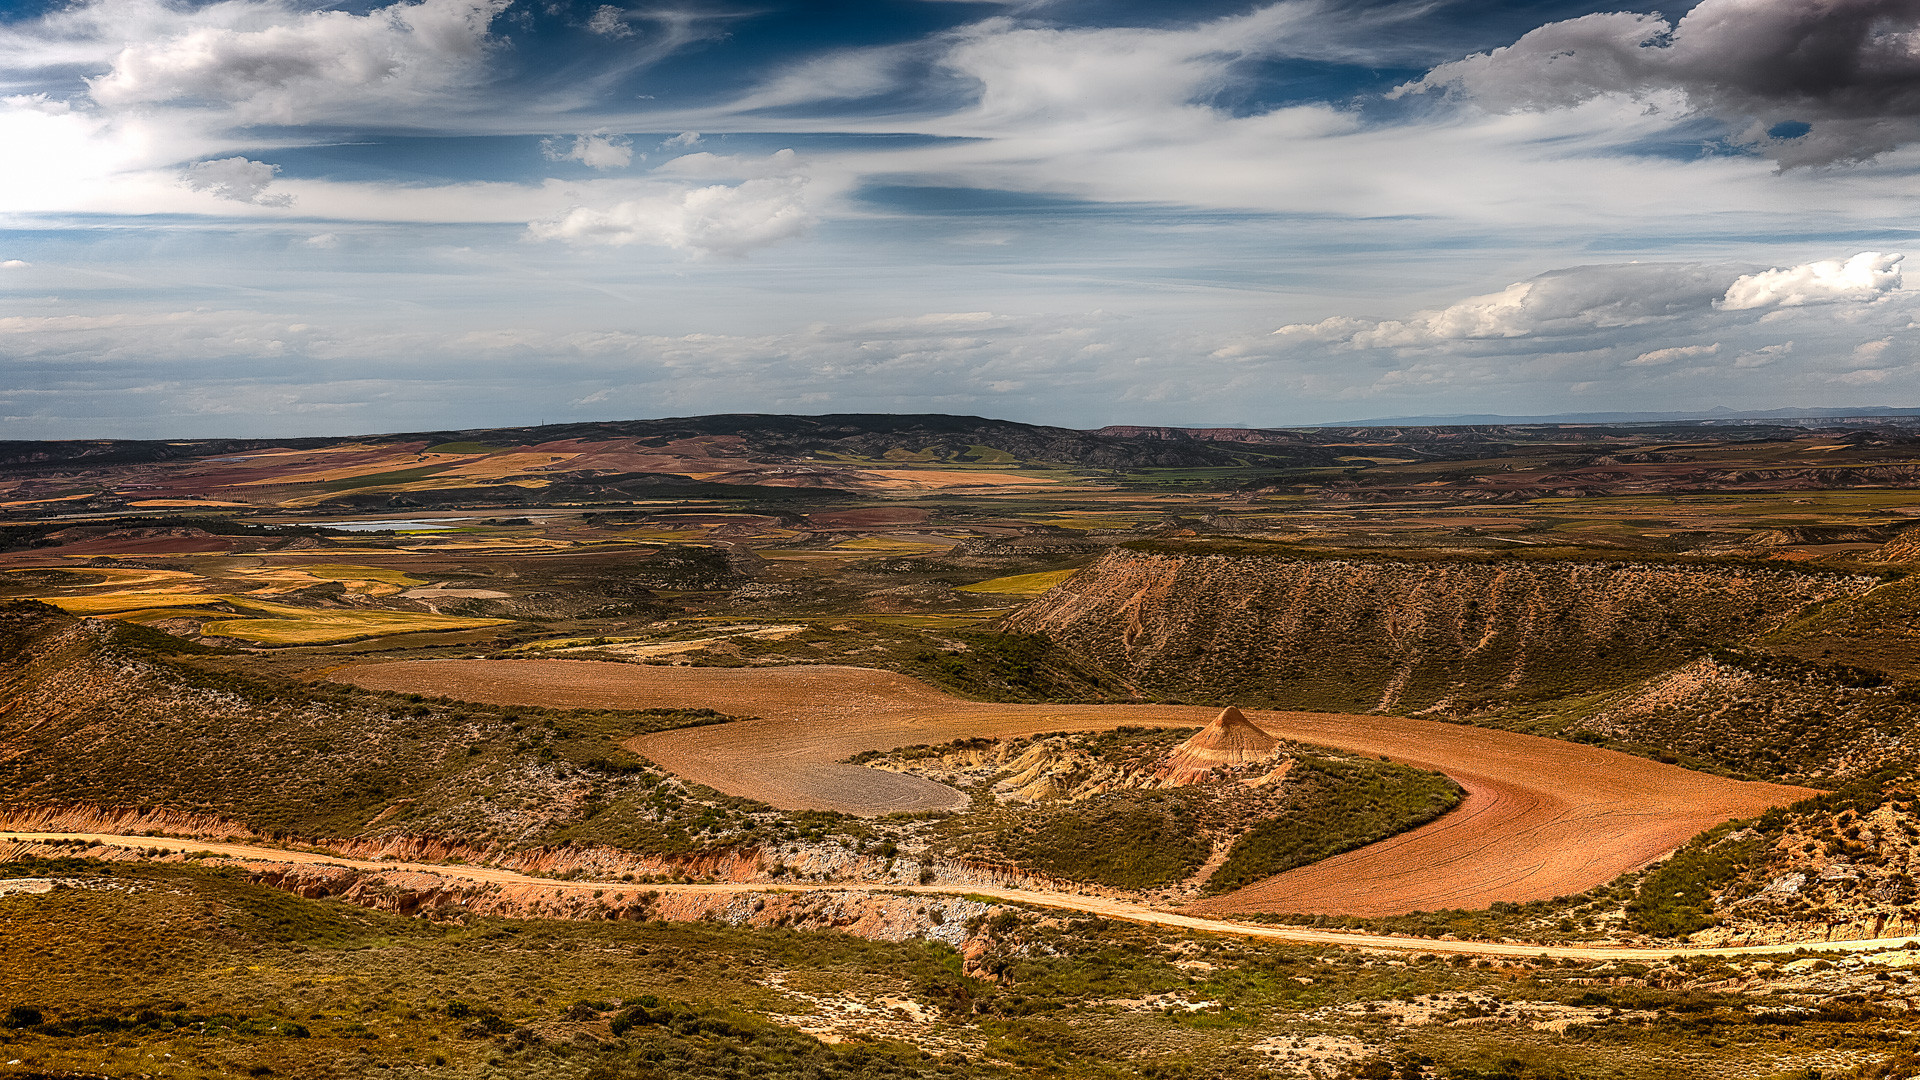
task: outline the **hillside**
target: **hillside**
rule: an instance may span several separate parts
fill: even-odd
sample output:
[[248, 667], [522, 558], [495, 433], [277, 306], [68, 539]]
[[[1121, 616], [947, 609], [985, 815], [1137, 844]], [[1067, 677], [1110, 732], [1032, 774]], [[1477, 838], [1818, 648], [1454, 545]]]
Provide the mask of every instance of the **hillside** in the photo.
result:
[[1730, 770], [1737, 773], [1814, 783], [1869, 774], [1891, 761], [1910, 758], [1920, 746], [1919, 704], [1913, 690], [1895, 685], [1877, 673], [1836, 664], [1813, 663], [1746, 650], [1718, 650], [1619, 692], [1580, 705], [1556, 725], [1532, 729]]
[[[1520, 506], [1537, 499], [1707, 492], [1764, 493], [1920, 487], [1919, 441], [1910, 426], [1879, 421], [1819, 428], [1767, 425], [1727, 428], [1701, 424], [1412, 426], [1280, 430], [1114, 426], [1088, 431], [979, 417], [936, 414], [725, 415], [280, 439], [0, 441], [0, 517], [171, 509], [284, 510], [486, 507], [515, 509], [560, 503], [624, 504], [644, 500], [743, 500], [763, 504], [966, 491], [1021, 495], [1093, 484], [1109, 490], [1260, 493], [1283, 499], [1306, 498], [1331, 506], [1408, 501]], [[1565, 507], [1535, 507], [1554, 517]]]
[[508, 710], [245, 677], [195, 668], [168, 651], [188, 644], [139, 627], [66, 615], [47, 605], [14, 602], [0, 604], [0, 815], [13, 816], [74, 805], [164, 812], [268, 835], [343, 838], [429, 834], [472, 846], [521, 846], [580, 839], [663, 855], [734, 845], [755, 831], [754, 804], [694, 791], [618, 751], [615, 740], [635, 733], [720, 719], [714, 713]]
[[1187, 553], [1121, 548], [1009, 617], [1011, 629], [1040, 635], [1132, 682], [1140, 692], [1214, 700], [1414, 713], [1473, 713], [1497, 704], [1596, 690], [1673, 666], [1712, 645], [1735, 642], [1785, 626], [1810, 606], [1864, 594], [1876, 585], [1871, 577], [1796, 569], [1709, 563], [1613, 562], [1518, 558], [1448, 559]]

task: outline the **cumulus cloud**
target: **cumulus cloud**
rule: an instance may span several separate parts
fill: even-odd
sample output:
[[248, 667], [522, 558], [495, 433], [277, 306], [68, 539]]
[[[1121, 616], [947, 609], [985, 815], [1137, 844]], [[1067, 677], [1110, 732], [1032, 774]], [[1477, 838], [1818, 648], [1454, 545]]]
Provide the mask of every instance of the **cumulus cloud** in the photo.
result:
[[1538, 27], [1509, 46], [1440, 66], [1399, 92], [1452, 91], [1497, 111], [1570, 107], [1609, 93], [1647, 98], [1676, 94], [1689, 112], [1713, 116], [1733, 126], [1737, 138], [1789, 166], [1861, 162], [1920, 138], [1920, 5], [1903, 0], [1704, 0], [1673, 24], [1657, 15], [1616, 12], [1590, 15]]
[[665, 140], [660, 144], [662, 149], [670, 149], [689, 148], [700, 145], [703, 140], [701, 134], [696, 131], [684, 131]]
[[597, 8], [587, 23], [587, 28], [590, 32], [603, 36], [616, 39], [632, 37], [636, 33], [629, 24], [627, 13], [614, 5], [602, 5]]
[[584, 134], [575, 136], [570, 145], [563, 145], [555, 140], [543, 140], [542, 152], [550, 161], [570, 160], [577, 161], [591, 168], [601, 170], [626, 167], [631, 164], [634, 155], [631, 140], [625, 136], [605, 134]]
[[558, 240], [574, 244], [620, 246], [643, 243], [698, 254], [743, 255], [749, 251], [796, 237], [807, 231], [816, 220], [804, 199], [805, 177], [790, 176], [748, 180], [736, 185], [715, 185], [623, 201], [603, 208], [577, 207], [555, 219], [531, 223], [527, 235], [537, 240]]
[[1848, 259], [1823, 260], [1785, 268], [1777, 268], [1737, 278], [1717, 305], [1724, 310], [1746, 310], [1800, 306], [1820, 303], [1875, 300], [1900, 287], [1903, 255], [1864, 251]]
[[1654, 350], [1642, 353], [1632, 360], [1626, 362], [1625, 366], [1634, 367], [1662, 366], [1681, 360], [1692, 359], [1717, 355], [1721, 350], [1721, 346], [1718, 342], [1708, 345], [1682, 346]]
[[1419, 312], [1403, 320], [1328, 319], [1316, 324], [1291, 324], [1273, 332], [1284, 337], [1333, 342], [1356, 348], [1414, 347], [1469, 340], [1506, 339], [1634, 326], [1708, 308], [1726, 290], [1726, 273], [1695, 264], [1625, 264], [1610, 266], [1587, 266], [1554, 271], [1510, 286], [1500, 292], [1473, 297], [1441, 309]]
[[[1546, 273], [1490, 294], [1471, 297], [1442, 308], [1417, 312], [1402, 319], [1368, 319], [1343, 316], [1281, 327], [1272, 334], [1297, 341], [1321, 342], [1348, 349], [1417, 348], [1464, 342], [1572, 336], [1651, 325], [1687, 317], [1705, 317], [1727, 312], [1762, 311], [1827, 303], [1876, 301], [1899, 287], [1901, 255], [1865, 251], [1846, 259], [1830, 259], [1743, 275], [1729, 267], [1687, 263], [1638, 263], [1575, 267]], [[1717, 345], [1653, 349], [1628, 362], [1629, 366], [1655, 366], [1716, 351]]]
[[0, 270], [10, 270], [25, 269], [31, 266], [29, 262], [18, 259], [8, 259], [0, 263]]
[[429, 102], [473, 83], [483, 75], [481, 62], [491, 44], [489, 25], [511, 0], [411, 0], [358, 15], [339, 10], [295, 11], [265, 3], [214, 4], [209, 17], [226, 17], [226, 24], [189, 23], [155, 39], [128, 44], [113, 57], [111, 71], [88, 82], [91, 97], [102, 106], [117, 108], [160, 105], [229, 106], [242, 121], [293, 123], [335, 118], [356, 107]]
[[237, 156], [231, 158], [203, 161], [192, 164], [184, 171], [183, 182], [192, 190], [210, 193], [217, 198], [260, 206], [283, 207], [292, 205], [292, 196], [284, 194], [267, 194], [266, 190], [279, 170], [278, 166]]

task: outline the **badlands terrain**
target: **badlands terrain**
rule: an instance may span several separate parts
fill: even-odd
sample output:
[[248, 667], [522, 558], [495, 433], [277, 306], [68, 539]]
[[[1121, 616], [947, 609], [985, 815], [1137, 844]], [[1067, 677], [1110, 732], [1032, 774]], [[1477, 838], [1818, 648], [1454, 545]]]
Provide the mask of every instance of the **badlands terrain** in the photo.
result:
[[138, 1075], [1379, 1077], [1908, 1076], [1916, 1059], [1907, 968], [1920, 960], [1920, 793], [1915, 792], [1920, 436], [1902, 417], [1824, 422], [1274, 430], [1118, 428], [1082, 432], [952, 416], [736, 416], [338, 439], [0, 444], [0, 1077]]

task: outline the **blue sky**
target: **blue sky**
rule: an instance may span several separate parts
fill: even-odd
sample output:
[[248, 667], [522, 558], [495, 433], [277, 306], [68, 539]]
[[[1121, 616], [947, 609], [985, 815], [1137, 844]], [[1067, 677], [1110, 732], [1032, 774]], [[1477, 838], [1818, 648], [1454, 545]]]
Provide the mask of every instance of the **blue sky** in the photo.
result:
[[432, 0], [328, 6], [288, 0], [0, 4], [0, 436], [22, 438], [323, 434], [740, 411], [954, 411], [1076, 426], [1122, 423], [1289, 425], [1357, 416], [1916, 404], [1916, 306], [1900, 275], [1920, 195], [1920, 10], [1911, 0], [1716, 0], [1653, 12], [1572, 4], [1290, 1], [1275, 3], [628, 3]]

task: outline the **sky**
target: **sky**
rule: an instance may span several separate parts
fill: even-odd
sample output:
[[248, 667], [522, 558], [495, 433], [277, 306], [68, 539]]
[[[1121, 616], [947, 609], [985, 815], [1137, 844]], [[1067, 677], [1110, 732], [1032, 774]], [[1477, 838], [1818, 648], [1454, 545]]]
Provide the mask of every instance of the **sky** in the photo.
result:
[[1920, 0], [1713, 0], [1659, 9], [1509, 0], [1282, 0], [1276, 3], [1150, 2], [411, 0], [338, 6], [291, 0], [0, 0], [0, 438], [142, 438], [348, 434], [739, 412], [950, 412], [1077, 427], [1123, 424], [1280, 426], [1382, 416], [1920, 405], [1920, 290], [1902, 287], [1920, 211]]

